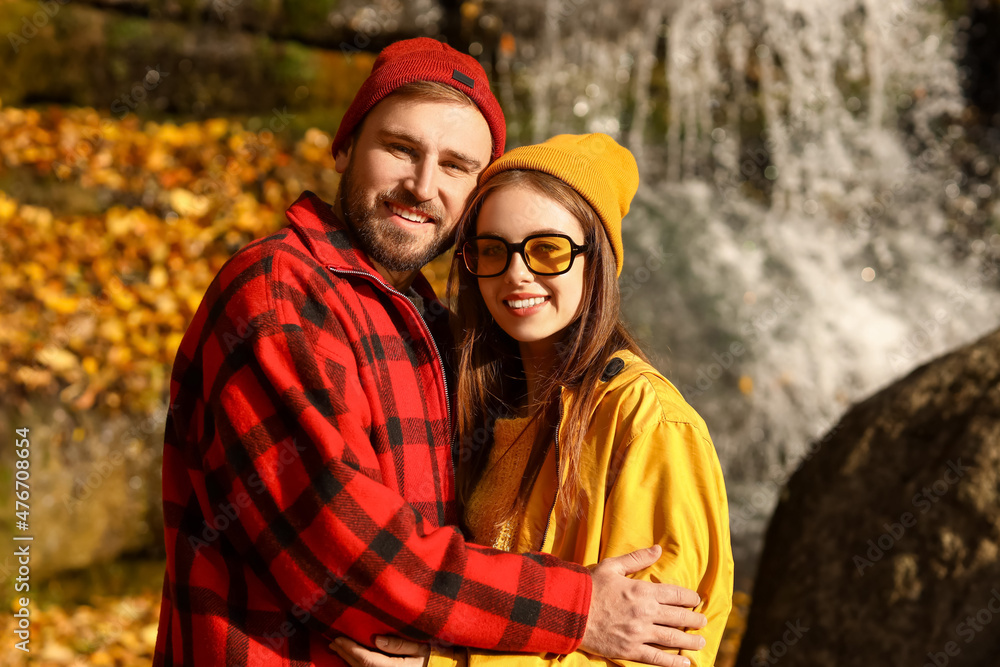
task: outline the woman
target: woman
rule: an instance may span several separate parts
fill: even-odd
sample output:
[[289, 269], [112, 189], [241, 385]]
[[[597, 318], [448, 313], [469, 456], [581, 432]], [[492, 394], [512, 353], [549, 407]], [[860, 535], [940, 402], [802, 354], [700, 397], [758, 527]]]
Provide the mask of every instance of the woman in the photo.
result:
[[[662, 546], [662, 558], [637, 576], [697, 590], [708, 625], [696, 633], [706, 639], [704, 649], [680, 652], [695, 665], [713, 665], [731, 606], [733, 568], [723, 476], [705, 424], [669, 381], [650, 366], [620, 320], [618, 280], [623, 264], [621, 223], [639, 184], [633, 155], [604, 134], [559, 135], [541, 144], [511, 150], [486, 169], [459, 228], [452, 280], [458, 284], [458, 315], [462, 326], [457, 396], [460, 443], [458, 484], [468, 530], [476, 542], [507, 550], [542, 551], [586, 565], [653, 544]], [[499, 655], [487, 651], [426, 647], [393, 639], [391, 652], [414, 655], [406, 659], [382, 656], [343, 639], [338, 650], [356, 665], [525, 664], [607, 664], [580, 651], [567, 656]], [[691, 636], [690, 648], [697, 649], [702, 640]]]

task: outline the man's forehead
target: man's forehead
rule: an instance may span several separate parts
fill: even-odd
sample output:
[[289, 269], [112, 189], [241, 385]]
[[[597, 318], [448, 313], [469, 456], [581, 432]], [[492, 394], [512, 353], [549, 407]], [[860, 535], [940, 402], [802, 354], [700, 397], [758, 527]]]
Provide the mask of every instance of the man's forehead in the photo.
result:
[[381, 134], [392, 134], [409, 138], [420, 143], [433, 144], [441, 149], [466, 154], [479, 152], [473, 142], [480, 137], [485, 141], [486, 156], [475, 156], [486, 164], [492, 151], [492, 137], [487, 121], [475, 104], [466, 105], [445, 101], [415, 99], [391, 96], [380, 101], [368, 114], [373, 130]]

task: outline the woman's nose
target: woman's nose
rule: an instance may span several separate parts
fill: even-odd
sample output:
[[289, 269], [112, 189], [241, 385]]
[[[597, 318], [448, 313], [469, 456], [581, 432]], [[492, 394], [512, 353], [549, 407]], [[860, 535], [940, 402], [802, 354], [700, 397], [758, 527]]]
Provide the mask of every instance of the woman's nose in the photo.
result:
[[515, 252], [511, 258], [505, 277], [507, 282], [513, 284], [518, 284], [531, 281], [533, 275], [528, 268], [521, 253]]

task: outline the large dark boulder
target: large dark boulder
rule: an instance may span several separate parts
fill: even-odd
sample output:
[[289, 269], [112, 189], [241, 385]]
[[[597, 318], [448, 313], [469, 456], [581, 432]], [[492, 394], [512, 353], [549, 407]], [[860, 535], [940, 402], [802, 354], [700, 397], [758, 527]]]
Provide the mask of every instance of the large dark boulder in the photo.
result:
[[813, 667], [856, 665], [1000, 666], [1000, 343], [999, 331], [930, 363], [851, 409], [830, 434], [817, 444], [786, 486], [767, 533], [747, 628], [737, 665], [806, 665]]

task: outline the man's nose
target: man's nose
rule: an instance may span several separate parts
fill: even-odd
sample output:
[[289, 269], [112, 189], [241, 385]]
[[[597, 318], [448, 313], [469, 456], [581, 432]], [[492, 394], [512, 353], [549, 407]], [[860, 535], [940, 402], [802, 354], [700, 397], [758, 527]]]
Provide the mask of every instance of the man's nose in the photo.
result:
[[406, 181], [406, 186], [420, 202], [429, 201], [435, 198], [438, 194], [437, 179], [437, 170], [434, 161], [424, 158], [414, 164], [414, 171], [410, 178]]

